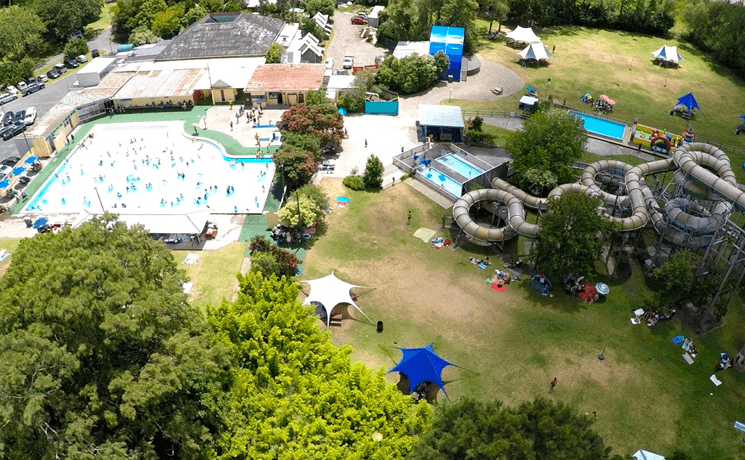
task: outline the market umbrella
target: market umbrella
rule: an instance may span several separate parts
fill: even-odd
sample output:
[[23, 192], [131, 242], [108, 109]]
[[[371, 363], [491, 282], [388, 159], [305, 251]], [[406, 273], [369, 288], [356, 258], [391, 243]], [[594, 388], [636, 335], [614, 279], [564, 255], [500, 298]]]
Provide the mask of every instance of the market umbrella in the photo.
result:
[[35, 229], [38, 229], [42, 227], [47, 224], [48, 220], [46, 217], [40, 217], [42, 218], [38, 218], [33, 224], [33, 228]]
[[0, 188], [4, 188], [8, 186], [10, 182], [9, 181], [8, 179], [2, 179], [4, 180], [0, 181]]
[[38, 160], [38, 157], [36, 156], [29, 156], [25, 161], [26, 164], [32, 164]]
[[692, 93], [688, 93], [678, 98], [678, 104], [685, 105], [689, 112], [696, 108], [701, 109]]
[[12, 170], [12, 174], [15, 176], [17, 176], [21, 174], [25, 171], [25, 168], [21, 166], [19, 167], [17, 167]]

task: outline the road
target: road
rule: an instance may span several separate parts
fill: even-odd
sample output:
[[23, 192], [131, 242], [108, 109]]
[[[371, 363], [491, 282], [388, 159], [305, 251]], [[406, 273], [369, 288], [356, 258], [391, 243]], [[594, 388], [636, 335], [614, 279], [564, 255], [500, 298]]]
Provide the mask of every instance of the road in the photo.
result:
[[390, 54], [386, 48], [380, 46], [376, 46], [364, 41], [359, 37], [359, 33], [365, 26], [351, 24], [351, 20], [354, 14], [344, 12], [336, 11], [333, 17], [334, 25], [334, 38], [328, 47], [328, 57], [334, 58], [334, 69], [341, 69], [344, 56], [349, 55], [354, 56], [354, 66], [370, 65], [374, 64], [375, 58], [377, 56]]
[[[5, 112], [9, 111], [16, 112], [31, 106], [37, 108], [38, 120], [42, 117], [67, 94], [76, 80], [75, 74], [67, 72], [64, 76], [55, 80], [49, 80], [45, 89], [24, 97], [20, 97], [16, 100], [0, 106], [0, 112]], [[109, 53], [109, 46], [114, 50], [118, 44], [108, 41], [112, 30], [108, 28], [92, 40], [88, 42], [89, 49], [102, 49]], [[0, 138], [0, 161], [11, 156], [20, 156], [14, 139], [3, 141]], [[64, 55], [60, 54], [47, 61], [44, 65], [61, 62]], [[16, 137], [22, 137], [22, 134]]]

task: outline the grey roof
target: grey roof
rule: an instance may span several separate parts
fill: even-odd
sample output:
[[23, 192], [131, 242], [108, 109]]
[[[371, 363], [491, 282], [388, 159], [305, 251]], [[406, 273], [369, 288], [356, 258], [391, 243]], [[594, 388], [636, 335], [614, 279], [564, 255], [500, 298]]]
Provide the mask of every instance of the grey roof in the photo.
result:
[[460, 106], [432, 105], [419, 104], [418, 109], [418, 117], [420, 124], [424, 126], [437, 126], [446, 127], [465, 128]]
[[209, 58], [265, 56], [271, 44], [275, 42], [285, 24], [284, 20], [253, 14], [231, 12], [233, 13], [212, 13], [199, 20], [187, 28], [168, 45], [156, 59], [156, 61]]

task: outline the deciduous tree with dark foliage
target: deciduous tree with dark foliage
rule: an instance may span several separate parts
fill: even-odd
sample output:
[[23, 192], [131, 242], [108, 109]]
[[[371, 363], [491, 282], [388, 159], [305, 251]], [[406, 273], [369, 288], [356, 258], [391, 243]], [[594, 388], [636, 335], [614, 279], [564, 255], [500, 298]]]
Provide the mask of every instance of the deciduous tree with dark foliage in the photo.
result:
[[281, 123], [279, 127], [282, 130], [315, 135], [321, 139], [322, 145], [329, 143], [340, 144], [343, 137], [344, 122], [342, 117], [332, 104], [318, 105], [308, 105], [298, 104], [291, 107], [283, 113]]

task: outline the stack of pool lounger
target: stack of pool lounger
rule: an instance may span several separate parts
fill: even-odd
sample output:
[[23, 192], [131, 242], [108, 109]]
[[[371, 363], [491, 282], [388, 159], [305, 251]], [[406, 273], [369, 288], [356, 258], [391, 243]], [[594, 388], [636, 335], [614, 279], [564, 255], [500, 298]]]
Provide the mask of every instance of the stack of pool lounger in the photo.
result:
[[338, 196], [336, 199], [336, 203], [337, 207], [344, 207], [349, 204], [350, 200], [349, 198]]

